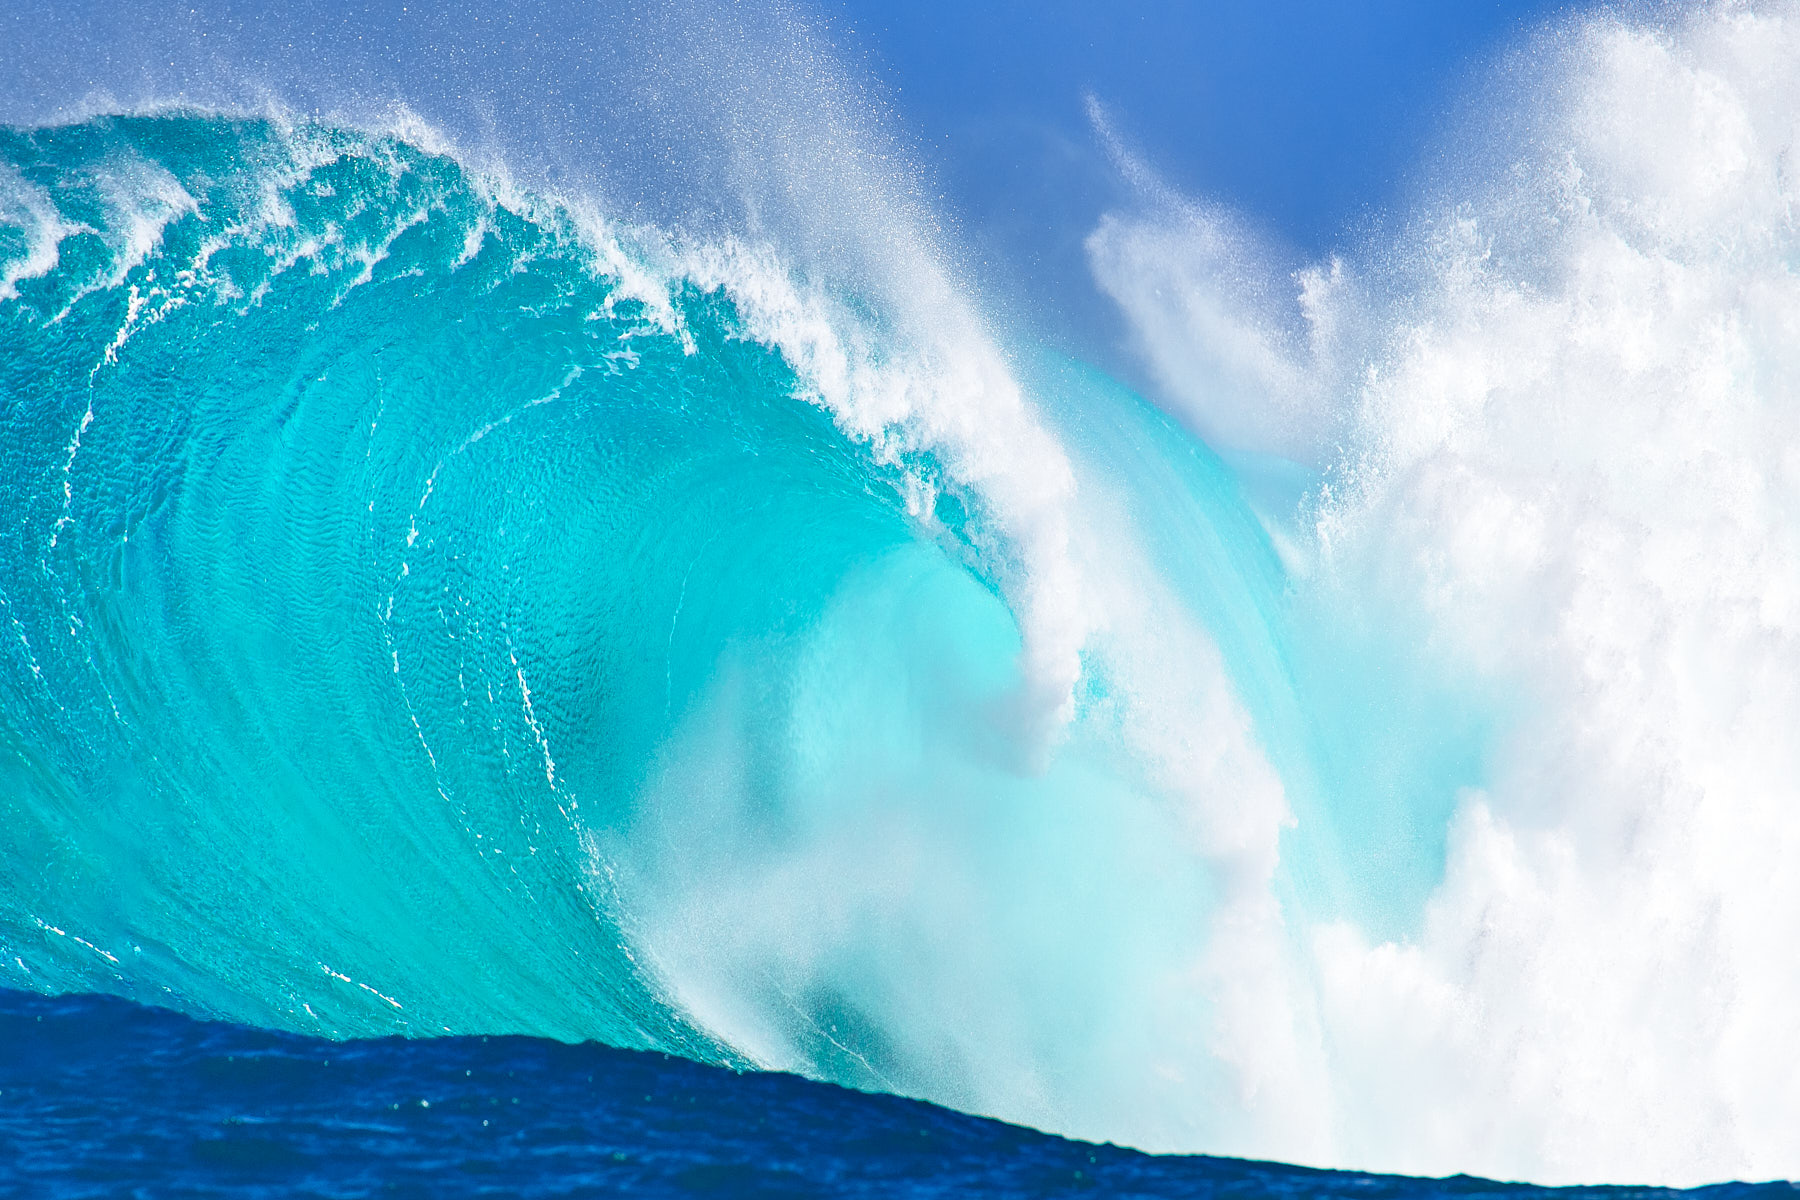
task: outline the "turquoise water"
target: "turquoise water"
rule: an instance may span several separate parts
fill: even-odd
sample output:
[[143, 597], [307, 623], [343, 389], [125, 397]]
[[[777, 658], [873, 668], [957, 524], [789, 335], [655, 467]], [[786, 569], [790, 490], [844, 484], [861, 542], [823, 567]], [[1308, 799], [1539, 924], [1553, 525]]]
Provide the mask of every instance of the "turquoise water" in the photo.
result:
[[[1166, 1014], [1137, 1027], [1220, 908], [1219, 885], [1131, 725], [1131, 665], [1090, 646], [1070, 696], [1070, 725], [1046, 743], [1021, 730], [1020, 554], [989, 499], [927, 443], [896, 446], [847, 427], [775, 346], [750, 336], [728, 290], [656, 265], [674, 253], [646, 230], [603, 233], [558, 202], [499, 191], [451, 158], [395, 136], [172, 113], [0, 133], [9, 200], [0, 248], [5, 541], [0, 971], [10, 985], [45, 991], [101, 990], [244, 1022], [334, 1036], [520, 1032], [789, 1069], [1027, 1118], [1127, 1130], [1146, 1039], [1189, 1021]], [[1136, 530], [1181, 615], [1208, 633], [1277, 764], [1312, 797], [1313, 751], [1297, 705], [1282, 565], [1230, 470], [1151, 408], [1093, 371], [1034, 349], [1018, 367], [1118, 528]], [[1289, 889], [1327, 906], [1326, 853], [1289, 833], [1312, 872]]]

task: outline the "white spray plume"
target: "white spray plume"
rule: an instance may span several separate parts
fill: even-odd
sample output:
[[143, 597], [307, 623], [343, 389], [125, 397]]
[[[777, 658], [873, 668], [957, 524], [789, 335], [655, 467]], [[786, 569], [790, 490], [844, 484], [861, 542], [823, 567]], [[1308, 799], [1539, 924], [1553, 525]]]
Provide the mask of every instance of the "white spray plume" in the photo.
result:
[[1499, 85], [1510, 125], [1473, 176], [1452, 181], [1386, 253], [1367, 296], [1318, 290], [1337, 267], [1301, 276], [1311, 328], [1364, 330], [1327, 370], [1304, 342], [1272, 334], [1224, 223], [1152, 191], [1146, 215], [1108, 217], [1089, 242], [1096, 275], [1125, 311], [1166, 389], [1200, 431], [1223, 442], [1303, 455], [1309, 430], [1340, 424], [1349, 447], [1317, 501], [1318, 594], [1388, 617], [1440, 665], [1444, 678], [1515, 698], [1485, 786], [1456, 795], [1445, 874], [1412, 938], [1379, 942], [1346, 921], [1315, 930], [1311, 945], [1330, 1071], [1312, 1083], [1336, 1100], [1333, 1161], [1358, 1167], [1570, 1181], [1695, 1182], [1800, 1175], [1800, 1023], [1800, 874], [1800, 489], [1800, 193], [1791, 166], [1800, 148], [1800, 8], [1720, 3], [1647, 17], [1597, 15], [1539, 40]]

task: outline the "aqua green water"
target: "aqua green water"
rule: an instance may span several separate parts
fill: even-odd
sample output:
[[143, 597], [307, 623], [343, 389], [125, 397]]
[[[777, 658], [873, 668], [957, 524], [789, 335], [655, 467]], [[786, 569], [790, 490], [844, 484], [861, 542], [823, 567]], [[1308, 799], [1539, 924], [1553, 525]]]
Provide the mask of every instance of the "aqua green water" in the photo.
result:
[[[1013, 365], [1076, 479], [1059, 551], [1082, 568], [1087, 635], [1061, 724], [1049, 735], [1020, 716], [1034, 695], [1024, 618], [1056, 609], [1032, 583], [1045, 555], [1007, 523], [1006, 492], [928, 437], [873, 434], [827, 400], [674, 238], [585, 220], [567, 205], [497, 190], [446, 156], [397, 138], [177, 113], [0, 133], [7, 203], [0, 229], [0, 457], [0, 662], [0, 977], [36, 991], [104, 990], [244, 1022], [333, 1035], [523, 1032], [771, 1066], [1081, 1131], [1170, 1145], [1242, 1125], [1218, 1051], [1219, 987], [1205, 956], [1246, 927], [1265, 930], [1268, 972], [1285, 972], [1280, 915], [1357, 913], [1405, 926], [1441, 870], [1441, 847], [1364, 869], [1366, 846], [1406, 841], [1357, 815], [1404, 788], [1357, 770], [1363, 734], [1322, 734], [1318, 709], [1355, 713], [1357, 674], [1291, 628], [1292, 585], [1236, 473], [1135, 397], [1090, 369], [1029, 349]], [[1400, 757], [1394, 770], [1473, 771]]]

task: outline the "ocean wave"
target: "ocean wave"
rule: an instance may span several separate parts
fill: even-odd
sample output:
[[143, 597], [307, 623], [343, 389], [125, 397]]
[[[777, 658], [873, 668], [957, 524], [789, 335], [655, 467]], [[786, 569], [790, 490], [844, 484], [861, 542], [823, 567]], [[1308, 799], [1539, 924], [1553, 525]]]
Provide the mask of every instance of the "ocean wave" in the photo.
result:
[[1796, 546], [1793, 184], [1795, 19], [1785, 5], [1566, 20], [1517, 53], [1447, 137], [1465, 147], [1393, 231], [1296, 269], [1228, 211], [1178, 195], [1091, 110], [1138, 202], [1107, 215], [1087, 241], [1096, 279], [1123, 311], [1168, 413], [999, 322], [891, 144], [857, 115], [865, 100], [799, 41], [791, 63], [730, 42], [721, 148], [690, 170], [738, 189], [741, 220], [622, 203], [605, 188], [528, 181], [402, 109], [387, 122], [303, 118], [279, 107], [152, 107], [0, 129], [0, 981], [44, 992], [103, 990], [232, 1020], [328, 1035], [516, 1032], [656, 1049], [907, 1094], [1087, 1138], [1350, 1166], [1571, 1180], [1793, 1175], [1792, 892]]

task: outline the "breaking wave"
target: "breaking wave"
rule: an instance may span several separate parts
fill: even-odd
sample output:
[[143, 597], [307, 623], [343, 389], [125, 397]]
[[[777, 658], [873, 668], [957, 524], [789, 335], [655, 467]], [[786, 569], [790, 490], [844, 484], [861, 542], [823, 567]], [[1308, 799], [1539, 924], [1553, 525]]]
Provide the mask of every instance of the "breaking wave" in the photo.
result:
[[844, 141], [806, 157], [780, 211], [733, 224], [652, 217], [580, 190], [523, 184], [420, 121], [338, 122], [267, 110], [152, 106], [0, 131], [0, 981], [45, 992], [100, 990], [252, 1023], [330, 1035], [526, 1032], [789, 1070], [1130, 1145], [1414, 1171], [1677, 1181], [1793, 1173], [1800, 992], [1796, 717], [1800, 717], [1800, 241], [1794, 221], [1800, 22], [1787, 8], [1725, 5], [1671, 17], [1575, 20], [1522, 49], [1464, 131], [1474, 142], [1398, 233], [1291, 272], [1234, 217], [1172, 193], [1093, 115], [1142, 202], [1107, 216], [1087, 243], [1096, 279], [1128, 317], [1165, 409], [997, 322], [920, 202]]

